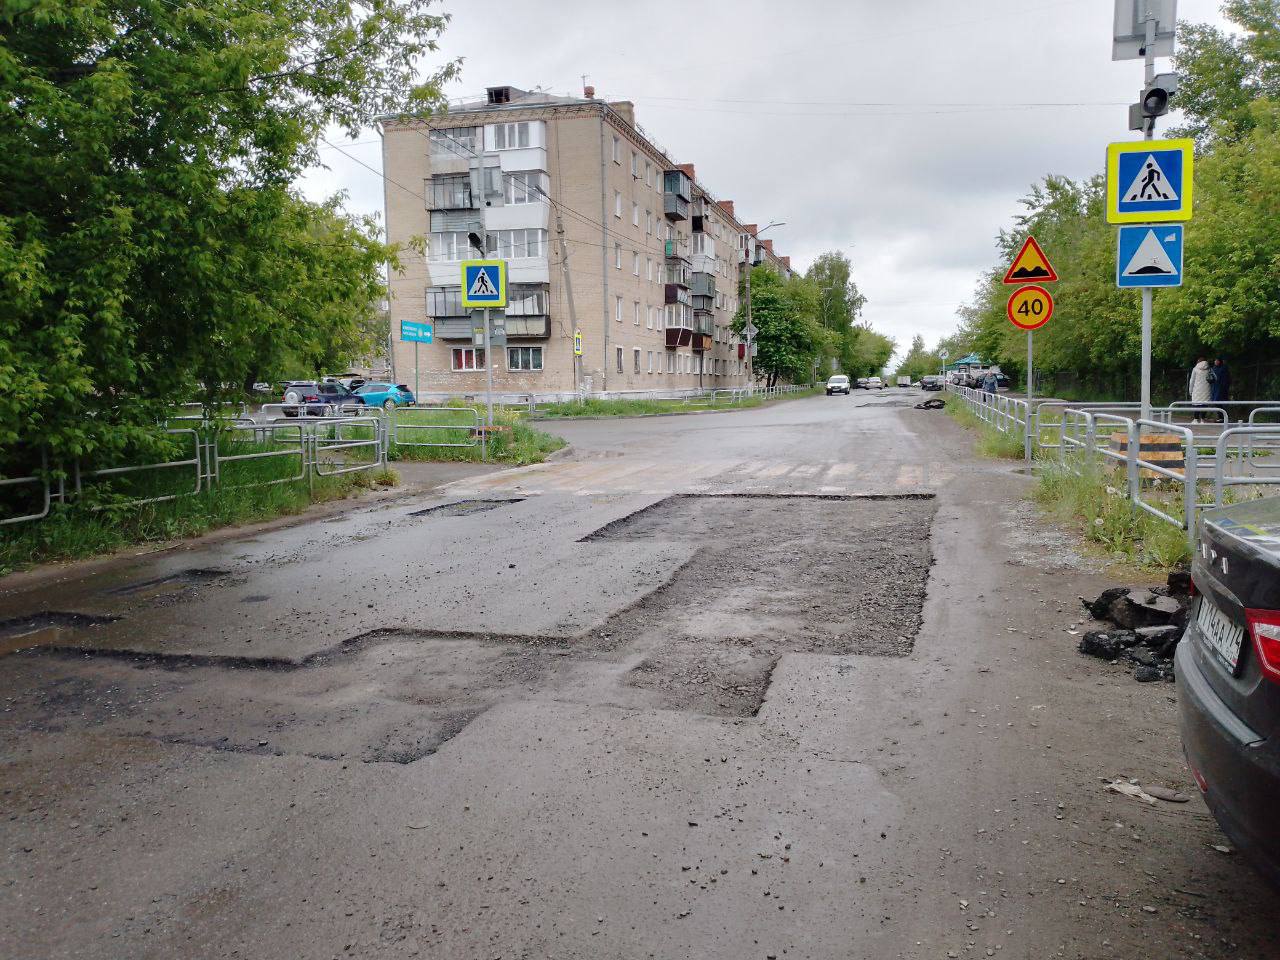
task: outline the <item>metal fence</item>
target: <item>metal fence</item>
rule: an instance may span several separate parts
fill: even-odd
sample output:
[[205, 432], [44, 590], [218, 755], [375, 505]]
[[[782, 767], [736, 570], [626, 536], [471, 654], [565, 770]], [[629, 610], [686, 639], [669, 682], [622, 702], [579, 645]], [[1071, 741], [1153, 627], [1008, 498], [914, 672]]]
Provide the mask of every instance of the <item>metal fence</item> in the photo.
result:
[[[1135, 507], [1185, 530], [1192, 540], [1199, 512], [1231, 502], [1234, 488], [1275, 486], [1280, 495], [1280, 421], [1280, 401], [1231, 401], [1203, 404], [1181, 401], [1152, 409], [1150, 419], [1140, 418], [1137, 402], [1079, 403], [1054, 399], [1032, 400], [984, 392], [950, 383], [946, 391], [985, 423], [1000, 432], [1022, 431], [1026, 460], [1054, 458], [1066, 468], [1078, 473], [1087, 467], [1123, 469], [1123, 480], [1117, 483]], [[1152, 436], [1161, 438], [1159, 445], [1172, 448], [1159, 452], [1176, 454], [1171, 461], [1158, 456], [1150, 447]]]
[[[182, 426], [168, 426], [163, 432], [182, 451], [163, 460], [101, 466], [78, 459], [51, 469], [45, 451], [39, 453], [40, 469], [28, 475], [0, 479], [0, 491], [10, 489], [30, 490], [32, 506], [10, 516], [0, 517], [0, 526], [39, 520], [48, 516], [54, 503], [82, 503], [90, 509], [122, 508], [170, 501], [211, 490], [262, 486], [305, 481], [313, 491], [316, 478], [383, 468], [387, 463], [388, 431], [386, 418], [373, 415], [255, 421], [246, 417], [228, 421], [185, 421]], [[289, 463], [285, 473], [268, 467], [265, 476], [246, 466], [265, 463]]]

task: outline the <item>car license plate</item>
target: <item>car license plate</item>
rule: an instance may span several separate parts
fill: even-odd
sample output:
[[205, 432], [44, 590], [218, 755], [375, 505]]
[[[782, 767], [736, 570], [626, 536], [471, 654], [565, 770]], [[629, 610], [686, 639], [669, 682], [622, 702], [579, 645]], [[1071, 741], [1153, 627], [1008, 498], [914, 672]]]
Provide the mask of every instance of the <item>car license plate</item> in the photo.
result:
[[1238, 663], [1243, 637], [1244, 627], [1233, 623], [1203, 594], [1197, 616], [1197, 624], [1206, 644], [1224, 663], [1234, 673]]

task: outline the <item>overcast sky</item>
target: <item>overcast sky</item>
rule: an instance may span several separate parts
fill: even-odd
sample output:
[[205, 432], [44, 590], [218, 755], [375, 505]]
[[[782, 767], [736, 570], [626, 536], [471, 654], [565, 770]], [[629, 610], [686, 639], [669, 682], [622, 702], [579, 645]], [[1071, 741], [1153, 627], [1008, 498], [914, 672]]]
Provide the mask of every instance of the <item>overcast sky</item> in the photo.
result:
[[[823, 251], [841, 249], [853, 262], [854, 279], [869, 300], [864, 317], [904, 348], [918, 332], [931, 344], [954, 328], [956, 307], [967, 300], [981, 272], [993, 264], [997, 231], [1008, 225], [1029, 185], [1049, 172], [1078, 178], [1101, 172], [1107, 142], [1135, 138], [1127, 129], [1127, 108], [1142, 84], [1142, 62], [1109, 59], [1114, 0], [839, 0], [783, 3], [754, 0], [644, 3], [633, 0], [491, 0], [487, 3], [447, 1], [440, 6], [454, 17], [441, 42], [443, 56], [464, 58], [461, 80], [447, 91], [451, 97], [481, 94], [486, 86], [505, 84], [581, 96], [583, 73], [601, 98], [634, 100], [638, 123], [678, 161], [696, 163], [699, 180], [719, 198], [735, 200], [739, 217], [749, 222], [786, 221], [768, 234], [801, 270]], [[380, 177], [337, 150], [322, 149], [328, 169], [312, 171], [301, 186], [313, 198], [345, 189], [351, 211], [382, 213]], [[1222, 24], [1217, 0], [1178, 0], [1179, 19]], [[342, 149], [377, 170], [381, 159], [375, 131]]]

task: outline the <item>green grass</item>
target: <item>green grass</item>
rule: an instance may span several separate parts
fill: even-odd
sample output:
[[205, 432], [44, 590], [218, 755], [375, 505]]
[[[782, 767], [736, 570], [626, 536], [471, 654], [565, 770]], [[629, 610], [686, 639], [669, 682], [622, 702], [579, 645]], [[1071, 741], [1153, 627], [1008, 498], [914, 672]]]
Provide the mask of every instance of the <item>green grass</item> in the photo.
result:
[[[194, 488], [194, 468], [173, 469], [84, 482], [82, 496], [72, 504], [55, 504], [47, 518], [0, 529], [0, 575], [43, 562], [79, 559], [145, 543], [200, 535], [218, 528], [300, 513], [313, 503], [344, 498], [360, 490], [396, 484], [395, 472], [384, 469], [316, 478], [312, 490], [305, 480], [287, 480], [297, 469], [297, 454], [222, 464], [222, 485], [161, 503], [127, 504], [130, 498], [171, 495]], [[282, 444], [232, 443], [223, 438], [220, 442], [221, 453], [251, 453], [285, 450]], [[252, 486], [247, 485], [282, 479], [286, 482]]]
[[[388, 459], [436, 462], [481, 462], [482, 450], [478, 442], [472, 445], [474, 425], [485, 416], [483, 406], [451, 405], [443, 409], [406, 408], [396, 412], [401, 443], [391, 444]], [[563, 439], [535, 428], [529, 424], [522, 412], [513, 409], [495, 408], [494, 416], [495, 426], [502, 428], [491, 433], [486, 447], [489, 461], [515, 465], [523, 465], [541, 462], [551, 453], [567, 445]], [[459, 444], [455, 446], [418, 446], [414, 442], [438, 444]]]
[[991, 459], [999, 459], [1022, 460], [1024, 456], [1024, 432], [1016, 427], [1006, 432], [1001, 432], [976, 416], [960, 398], [950, 397], [944, 410], [957, 422], [963, 426], [978, 431], [978, 437], [975, 442], [975, 450], [980, 456]]
[[813, 395], [823, 388], [811, 388], [768, 400], [758, 396], [745, 397], [735, 400], [727, 396], [720, 398], [713, 402], [709, 396], [691, 398], [687, 401], [675, 399], [605, 399], [589, 398], [545, 405], [537, 408], [534, 419], [547, 419], [581, 417], [620, 417], [659, 414], [684, 413], [694, 413], [707, 410], [743, 409], [759, 406], [779, 400]]
[[[1184, 530], [1134, 507], [1124, 494], [1125, 482], [1122, 470], [1091, 464], [1082, 464], [1082, 472], [1077, 474], [1054, 460], [1039, 464], [1035, 498], [1047, 514], [1059, 522], [1078, 531], [1086, 540], [1099, 546], [1111, 556], [1142, 567], [1166, 570], [1187, 564], [1190, 559], [1190, 550]], [[1144, 499], [1168, 513], [1177, 515], [1181, 508], [1181, 491], [1160, 491], [1149, 489], [1143, 492]]]

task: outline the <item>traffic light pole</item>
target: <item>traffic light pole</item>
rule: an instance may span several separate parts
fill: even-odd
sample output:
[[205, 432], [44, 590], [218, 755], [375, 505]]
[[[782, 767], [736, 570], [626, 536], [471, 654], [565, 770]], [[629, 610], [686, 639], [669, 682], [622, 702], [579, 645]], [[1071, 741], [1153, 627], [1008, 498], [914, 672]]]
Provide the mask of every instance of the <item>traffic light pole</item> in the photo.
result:
[[[1149, 420], [1151, 416], [1152, 321], [1153, 307], [1153, 290], [1149, 287], [1142, 287], [1142, 294], [1140, 418]], [[1154, 51], [1156, 27], [1156, 20], [1149, 2], [1146, 7], [1144, 61], [1144, 90], [1149, 89], [1155, 79]], [[1143, 125], [1143, 137], [1147, 142], [1154, 138], [1155, 116]]]

